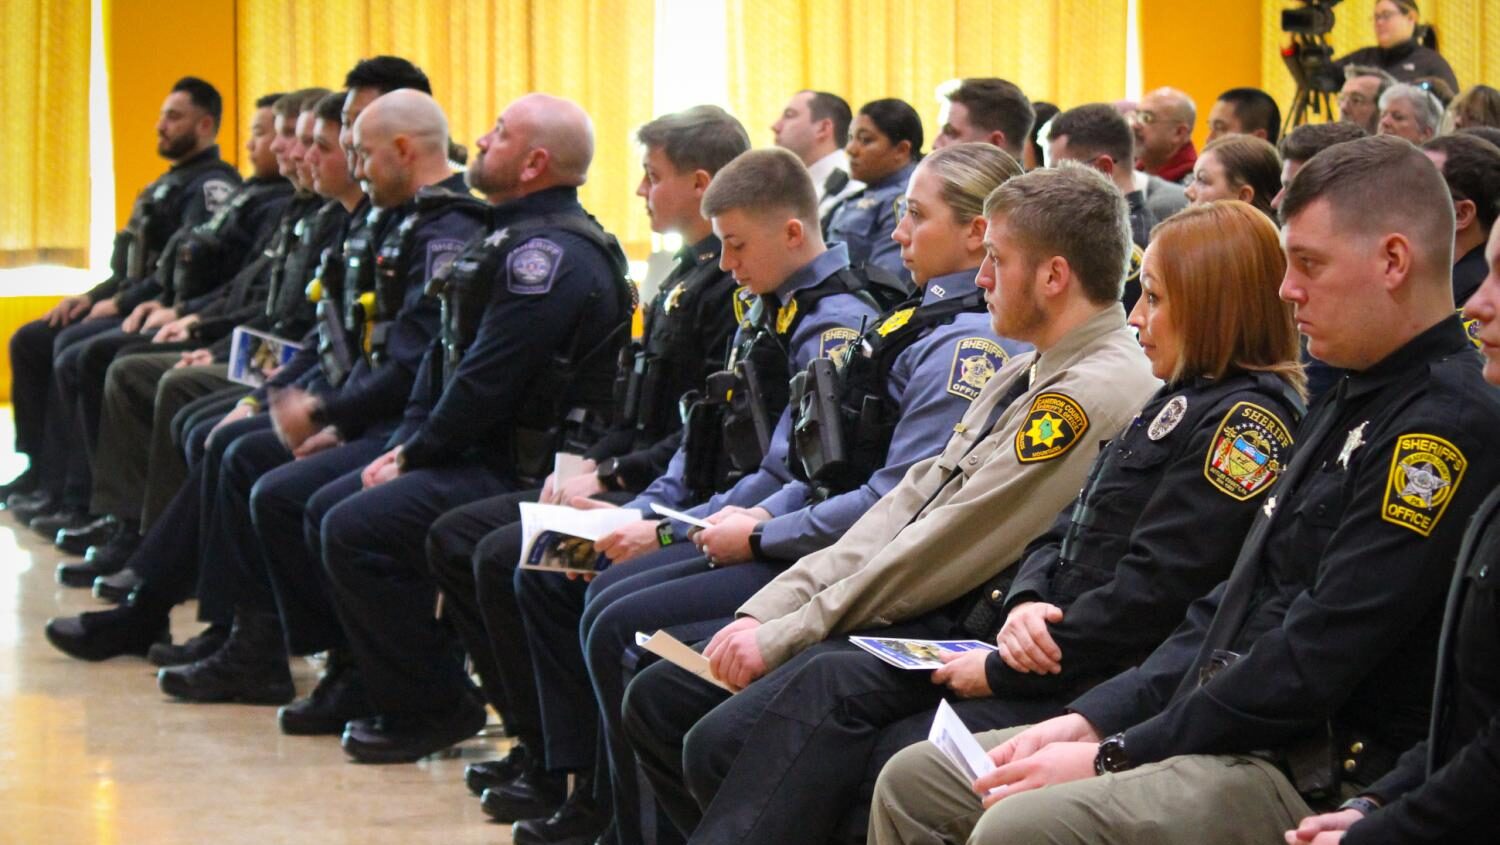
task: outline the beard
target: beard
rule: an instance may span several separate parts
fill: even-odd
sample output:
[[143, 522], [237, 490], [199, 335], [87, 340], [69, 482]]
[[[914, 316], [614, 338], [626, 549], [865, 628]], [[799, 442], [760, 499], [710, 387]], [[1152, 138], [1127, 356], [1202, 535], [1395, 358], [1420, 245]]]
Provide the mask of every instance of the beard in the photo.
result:
[[184, 134], [173, 137], [159, 137], [158, 144], [158, 153], [164, 158], [174, 161], [182, 159], [192, 151], [196, 144], [196, 138], [190, 134]]
[[1032, 337], [1038, 328], [1046, 322], [1047, 314], [1038, 302], [1033, 285], [1029, 284], [1023, 288], [1020, 296], [1014, 301], [1002, 301], [1000, 309], [994, 316], [993, 321], [995, 331], [999, 336], [1016, 339]]

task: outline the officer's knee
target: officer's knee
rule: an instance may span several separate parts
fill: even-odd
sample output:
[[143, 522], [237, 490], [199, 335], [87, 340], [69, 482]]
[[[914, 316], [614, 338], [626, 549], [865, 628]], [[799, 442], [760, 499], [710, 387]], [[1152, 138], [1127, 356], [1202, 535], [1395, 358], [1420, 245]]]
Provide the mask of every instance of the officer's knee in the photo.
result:
[[876, 802], [884, 801], [888, 806], [900, 806], [903, 797], [914, 794], [913, 785], [936, 780], [949, 775], [949, 765], [935, 745], [925, 740], [908, 746], [895, 754], [884, 766], [877, 777], [874, 792]]
[[1007, 797], [991, 807], [980, 816], [968, 841], [977, 845], [998, 845], [1002, 843], [1035, 843], [1039, 845], [1056, 845], [1094, 841], [1093, 837], [1080, 827], [1079, 820], [1071, 818], [1069, 801], [1059, 800], [1060, 792], [1054, 788], [1044, 787]]
[[716, 718], [713, 710], [699, 719], [684, 735], [682, 752], [683, 772], [685, 785], [702, 806], [712, 799], [727, 771], [727, 767], [735, 755], [730, 751], [735, 739], [727, 723], [734, 720]]

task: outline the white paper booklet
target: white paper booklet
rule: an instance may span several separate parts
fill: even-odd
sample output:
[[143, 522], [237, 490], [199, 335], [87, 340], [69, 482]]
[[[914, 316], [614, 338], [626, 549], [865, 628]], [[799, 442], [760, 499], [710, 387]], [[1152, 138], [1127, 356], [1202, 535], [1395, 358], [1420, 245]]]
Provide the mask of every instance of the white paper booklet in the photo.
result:
[[658, 631], [650, 636], [640, 632], [636, 632], [636, 643], [648, 651], [731, 693], [735, 692], [729, 686], [712, 674], [708, 658], [664, 631]]
[[977, 640], [930, 640], [850, 636], [850, 642], [897, 668], [916, 670], [928, 670], [940, 668], [945, 664], [941, 657], [946, 654], [957, 654], [977, 650], [995, 650], [996, 646]]
[[527, 502], [520, 505], [523, 539], [519, 568], [591, 574], [602, 569], [600, 556], [593, 550], [593, 542], [619, 526], [642, 518], [640, 510], [615, 508], [584, 510], [563, 506]]
[[996, 766], [979, 743], [947, 701], [943, 700], [940, 704], [929, 732], [929, 739], [971, 782], [994, 770]]

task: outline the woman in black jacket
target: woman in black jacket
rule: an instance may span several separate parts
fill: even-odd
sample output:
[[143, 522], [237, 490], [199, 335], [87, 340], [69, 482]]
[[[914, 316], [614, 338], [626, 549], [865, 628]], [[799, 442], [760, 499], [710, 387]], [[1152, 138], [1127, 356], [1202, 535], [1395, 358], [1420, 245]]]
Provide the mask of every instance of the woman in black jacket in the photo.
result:
[[1388, 72], [1398, 81], [1413, 82], [1423, 77], [1436, 77], [1446, 82], [1454, 92], [1460, 90], [1455, 74], [1449, 64], [1436, 50], [1436, 39], [1430, 26], [1419, 26], [1419, 10], [1416, 0], [1378, 0], [1374, 7], [1373, 19], [1377, 46], [1359, 49], [1337, 60], [1335, 64], [1340, 68], [1350, 65], [1374, 66]]

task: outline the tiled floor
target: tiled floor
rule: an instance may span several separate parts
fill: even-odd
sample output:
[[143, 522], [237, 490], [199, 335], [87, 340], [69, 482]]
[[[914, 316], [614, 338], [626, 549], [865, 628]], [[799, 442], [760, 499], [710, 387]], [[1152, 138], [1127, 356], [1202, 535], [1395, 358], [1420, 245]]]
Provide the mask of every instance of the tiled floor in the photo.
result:
[[[49, 544], [0, 511], [0, 842], [6, 845], [236, 843], [510, 843], [509, 826], [490, 823], [460, 782], [465, 762], [495, 756], [495, 740], [471, 739], [453, 756], [412, 765], [375, 767], [349, 764], [333, 738], [293, 738], [278, 733], [273, 708], [232, 705], [191, 705], [167, 701], [156, 689], [153, 668], [139, 658], [120, 658], [97, 665], [73, 661], [50, 648], [41, 631], [47, 618], [101, 607], [86, 591], [59, 588], [52, 573], [62, 556]], [[173, 634], [179, 641], [198, 630], [190, 605], [173, 615]], [[315, 680], [315, 666], [299, 659], [292, 669], [304, 694]], [[7, 478], [21, 466], [8, 452], [0, 458], [0, 473]], [[0, 443], [10, 443], [8, 408], [0, 427]]]

